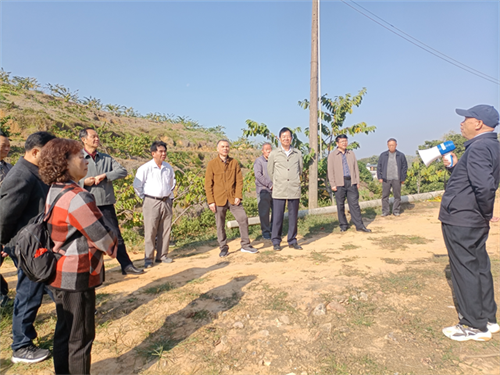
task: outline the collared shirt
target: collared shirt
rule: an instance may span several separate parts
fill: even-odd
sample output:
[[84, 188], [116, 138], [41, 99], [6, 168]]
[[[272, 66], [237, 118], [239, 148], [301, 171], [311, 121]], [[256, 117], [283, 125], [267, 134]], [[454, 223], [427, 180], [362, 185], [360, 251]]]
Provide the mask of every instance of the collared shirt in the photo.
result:
[[171, 165], [166, 162], [162, 162], [161, 169], [156, 163], [153, 158], [152, 160], [141, 166], [137, 171], [133, 184], [136, 193], [142, 200], [146, 195], [159, 198], [169, 197], [173, 199], [174, 195], [173, 191], [176, 185], [175, 173]]
[[342, 153], [342, 160], [343, 176], [345, 177], [349, 177], [351, 176], [345, 153]]
[[8, 163], [3, 160], [1, 160], [0, 163], [0, 187], [2, 182], [6, 176], [8, 172], [12, 169], [12, 165]]
[[281, 147], [284, 152], [288, 158], [291, 153], [293, 149], [290, 145], [290, 147], [288, 151], [287, 151], [282, 147]]

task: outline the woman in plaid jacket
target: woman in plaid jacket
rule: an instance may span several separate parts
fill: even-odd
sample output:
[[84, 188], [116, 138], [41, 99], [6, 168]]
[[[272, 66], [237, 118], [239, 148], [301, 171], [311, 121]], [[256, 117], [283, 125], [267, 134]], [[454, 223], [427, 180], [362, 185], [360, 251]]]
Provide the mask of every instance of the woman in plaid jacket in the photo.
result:
[[40, 174], [43, 181], [51, 186], [46, 200], [46, 212], [61, 191], [66, 191], [56, 203], [47, 223], [54, 244], [53, 251], [59, 254], [55, 279], [50, 283], [56, 304], [57, 322], [55, 330], [53, 355], [56, 374], [90, 374], [91, 350], [95, 334], [95, 288], [104, 282], [104, 252], [115, 258], [117, 247], [117, 237], [104, 224], [101, 212], [96, 205], [93, 195], [80, 187], [77, 182], [87, 174], [87, 162], [84, 158], [81, 145], [76, 141], [65, 139], [55, 139], [46, 144], [41, 153]]

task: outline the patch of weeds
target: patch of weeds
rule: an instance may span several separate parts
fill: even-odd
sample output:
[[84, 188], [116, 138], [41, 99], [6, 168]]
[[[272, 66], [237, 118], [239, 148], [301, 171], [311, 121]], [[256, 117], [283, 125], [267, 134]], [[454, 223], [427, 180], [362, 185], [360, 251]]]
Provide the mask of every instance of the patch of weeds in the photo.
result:
[[158, 358], [158, 360], [162, 358], [164, 354], [172, 349], [177, 345], [177, 341], [170, 338], [161, 337], [161, 339], [149, 345], [146, 349], [142, 349], [138, 348], [137, 353], [149, 359], [154, 357]]
[[351, 323], [358, 326], [363, 326], [370, 327], [374, 323], [373, 314], [377, 307], [374, 303], [359, 301], [354, 301], [350, 300], [351, 304], [349, 305], [349, 309], [352, 315]]
[[341, 259], [342, 262], [347, 263], [345, 262], [350, 262], [354, 261], [360, 257], [357, 256], [354, 256], [350, 257], [346, 257]]
[[350, 374], [350, 373], [344, 360], [340, 360], [335, 356], [337, 355], [330, 355], [323, 361], [323, 365], [321, 371], [321, 373], [326, 375], [327, 374], [346, 375]]
[[414, 293], [422, 290], [423, 286], [421, 282], [418, 280], [417, 275], [413, 272], [406, 270], [396, 274], [392, 273], [386, 276], [378, 276], [374, 277], [374, 281], [376, 281], [380, 286], [383, 292], [410, 293]]
[[324, 263], [329, 261], [330, 259], [331, 258], [321, 253], [319, 253], [315, 251], [314, 251], [310, 253], [310, 257], [314, 262], [319, 263]]
[[384, 249], [392, 250], [396, 250], [400, 249], [400, 250], [408, 248], [408, 244], [424, 244], [434, 241], [419, 236], [397, 235], [388, 236], [377, 238], [371, 237], [367, 238], [375, 244]]
[[206, 278], [201, 278], [193, 279], [188, 281], [187, 284], [201, 284], [209, 280], [209, 277], [204, 277]]
[[173, 289], [175, 289], [175, 285], [173, 283], [169, 282], [162, 284], [157, 286], [148, 288], [145, 291], [144, 289], [144, 293], [149, 294], [159, 294], [165, 292], [167, 292]]
[[353, 250], [361, 247], [353, 244], [348, 243], [350, 244], [343, 244], [342, 247], [343, 250]]
[[381, 260], [389, 264], [393, 264], [398, 265], [403, 264], [403, 260], [398, 258], [381, 258]]
[[205, 310], [195, 311], [192, 317], [193, 320], [196, 321], [202, 321], [207, 320], [211, 318], [211, 313], [207, 310]]
[[340, 275], [347, 276], [347, 277], [364, 276], [366, 275], [366, 273], [355, 268], [344, 264], [342, 267], [342, 269], [340, 271]]
[[275, 289], [268, 288], [265, 297], [264, 308], [265, 310], [280, 311], [284, 311], [295, 312], [296, 310], [288, 299], [288, 292], [282, 291]]
[[96, 294], [96, 306], [106, 304], [111, 298], [111, 294], [107, 293], [98, 293], [100, 294]]
[[224, 307], [229, 309], [229, 308], [233, 307], [237, 304], [239, 300], [239, 296], [237, 292], [233, 291], [231, 297], [226, 297], [221, 299], [221, 303], [225, 306]]
[[256, 258], [255, 259], [256, 262], [268, 263], [275, 262], [286, 262], [288, 258], [279, 255], [276, 251], [272, 250], [267, 250], [269, 251], [263, 251], [258, 253]]

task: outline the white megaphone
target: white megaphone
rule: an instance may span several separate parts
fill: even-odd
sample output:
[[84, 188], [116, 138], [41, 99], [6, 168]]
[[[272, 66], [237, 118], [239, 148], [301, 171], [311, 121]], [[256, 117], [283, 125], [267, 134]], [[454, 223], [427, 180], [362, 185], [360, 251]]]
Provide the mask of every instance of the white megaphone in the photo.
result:
[[436, 146], [429, 149], [423, 150], [418, 150], [418, 152], [425, 165], [428, 166], [434, 161], [443, 156], [447, 158], [450, 162], [449, 168], [453, 167], [453, 159], [450, 153], [456, 148], [453, 141], [447, 141]]

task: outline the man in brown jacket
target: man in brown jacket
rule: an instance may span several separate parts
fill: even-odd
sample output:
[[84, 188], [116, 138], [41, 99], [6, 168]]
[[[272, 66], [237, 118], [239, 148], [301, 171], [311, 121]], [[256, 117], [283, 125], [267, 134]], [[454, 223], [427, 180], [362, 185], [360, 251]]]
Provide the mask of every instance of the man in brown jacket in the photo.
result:
[[218, 156], [208, 163], [205, 178], [205, 190], [208, 204], [211, 211], [215, 213], [217, 229], [217, 234], [220, 251], [219, 257], [227, 257], [229, 249], [226, 236], [225, 225], [226, 212], [229, 209], [236, 219], [239, 225], [241, 240], [241, 251], [254, 254], [259, 251], [252, 247], [250, 243], [248, 228], [248, 218], [241, 203], [242, 199], [243, 178], [239, 163], [234, 159], [228, 156], [230, 148], [228, 140], [220, 140], [217, 144], [217, 148]]
[[345, 213], [345, 199], [347, 198], [352, 221], [355, 225], [357, 231], [367, 232], [371, 232], [363, 223], [359, 205], [359, 171], [356, 158], [353, 151], [347, 150], [348, 141], [347, 136], [342, 134], [336, 137], [337, 148], [329, 154], [327, 164], [328, 178], [332, 189], [335, 193], [339, 223], [341, 232], [344, 232], [349, 228]]

